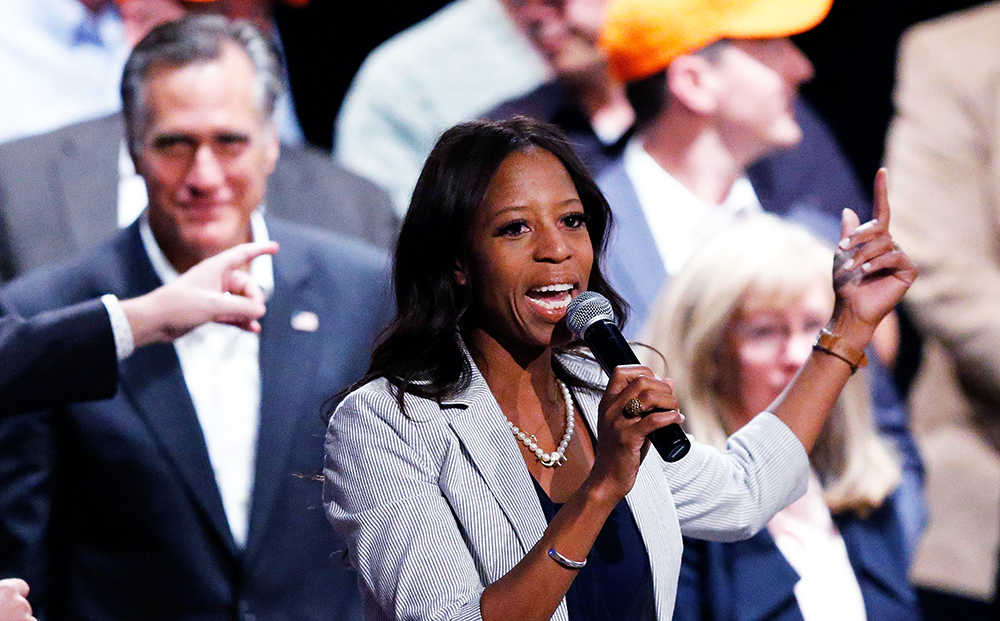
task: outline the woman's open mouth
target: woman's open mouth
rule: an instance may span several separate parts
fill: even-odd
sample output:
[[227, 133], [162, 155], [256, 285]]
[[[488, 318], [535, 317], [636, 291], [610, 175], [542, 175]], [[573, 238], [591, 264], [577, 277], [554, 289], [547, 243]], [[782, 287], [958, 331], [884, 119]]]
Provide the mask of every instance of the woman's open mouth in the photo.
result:
[[527, 292], [526, 297], [534, 304], [547, 311], [565, 310], [571, 299], [574, 285], [566, 283], [549, 285], [532, 289]]

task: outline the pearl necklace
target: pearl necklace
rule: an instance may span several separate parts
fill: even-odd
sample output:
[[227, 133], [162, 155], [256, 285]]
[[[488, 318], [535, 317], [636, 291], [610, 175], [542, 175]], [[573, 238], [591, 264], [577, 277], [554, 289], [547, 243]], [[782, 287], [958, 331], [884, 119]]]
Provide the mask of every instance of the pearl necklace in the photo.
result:
[[542, 465], [549, 468], [561, 466], [567, 460], [565, 452], [574, 433], [575, 423], [573, 399], [569, 389], [562, 381], [557, 380], [562, 392], [566, 408], [566, 429], [556, 450], [551, 453], [546, 453], [538, 446], [536, 437], [525, 433], [508, 420], [508, 425], [514, 436], [528, 448]]

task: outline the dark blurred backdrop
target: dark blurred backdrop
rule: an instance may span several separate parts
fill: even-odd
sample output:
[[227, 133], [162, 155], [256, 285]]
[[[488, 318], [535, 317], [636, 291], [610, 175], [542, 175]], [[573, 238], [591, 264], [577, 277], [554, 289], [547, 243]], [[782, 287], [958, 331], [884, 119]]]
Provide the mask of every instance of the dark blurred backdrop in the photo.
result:
[[[892, 112], [891, 96], [898, 36], [909, 26], [920, 21], [980, 3], [967, 0], [835, 0], [830, 16], [814, 30], [794, 38], [816, 65], [816, 78], [802, 92], [829, 121], [862, 179], [872, 179], [882, 157], [884, 135]], [[333, 120], [353, 76], [368, 52], [387, 38], [433, 13], [448, 2], [441, 0], [314, 0], [301, 10], [278, 4], [277, 17], [289, 62], [292, 87], [300, 119], [308, 140], [326, 149], [331, 147]]]
[[446, 4], [448, 0], [312, 0], [307, 6], [297, 9], [277, 2], [275, 12], [288, 62], [291, 84], [298, 115], [307, 139], [315, 145], [330, 149], [334, 119], [351, 80], [367, 54], [379, 44], [398, 32], [430, 15]]

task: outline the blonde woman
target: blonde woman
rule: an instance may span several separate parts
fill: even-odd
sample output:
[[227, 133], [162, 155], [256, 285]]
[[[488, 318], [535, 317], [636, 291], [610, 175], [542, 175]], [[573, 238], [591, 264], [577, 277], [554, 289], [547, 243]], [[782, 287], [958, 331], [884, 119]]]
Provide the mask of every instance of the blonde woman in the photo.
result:
[[[894, 451], [875, 431], [863, 369], [848, 382], [810, 455], [811, 479], [807, 495], [775, 516], [764, 531], [747, 541], [732, 544], [686, 540], [674, 619], [734, 619], [779, 619], [898, 620], [919, 618], [915, 595], [907, 581], [904, 537], [892, 495], [902, 476]], [[647, 327], [646, 341], [666, 356], [689, 432], [699, 441], [724, 449], [728, 438], [777, 398], [805, 361], [833, 310], [830, 262], [834, 253], [804, 229], [764, 214], [734, 225], [709, 241], [671, 282]]]

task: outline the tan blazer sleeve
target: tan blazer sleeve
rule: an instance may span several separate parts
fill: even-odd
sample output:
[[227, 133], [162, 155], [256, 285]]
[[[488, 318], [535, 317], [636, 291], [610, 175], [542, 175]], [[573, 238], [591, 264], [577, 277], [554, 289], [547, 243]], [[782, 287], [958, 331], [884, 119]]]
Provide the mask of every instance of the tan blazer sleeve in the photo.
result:
[[912, 566], [911, 579], [918, 585], [988, 601], [994, 597], [1000, 530], [1000, 438], [1000, 174], [997, 151], [1000, 146], [1000, 37], [1000, 3], [994, 2], [916, 26], [904, 36], [900, 48], [896, 90], [897, 113], [890, 130], [887, 147], [890, 199], [893, 208], [892, 233], [917, 263], [921, 273], [905, 300], [926, 340], [921, 370], [909, 398], [912, 425], [926, 466], [929, 520]]
[[942, 341], [955, 357], [963, 376], [993, 401], [1000, 404], [1000, 227], [998, 223], [1000, 177], [997, 159], [1000, 98], [1000, 40], [995, 35], [1000, 29], [1000, 7], [996, 6], [975, 20], [952, 20], [920, 26], [907, 33], [901, 43], [896, 91], [897, 114], [890, 129], [887, 149], [893, 233], [919, 266], [922, 273], [906, 297], [922, 330]]

